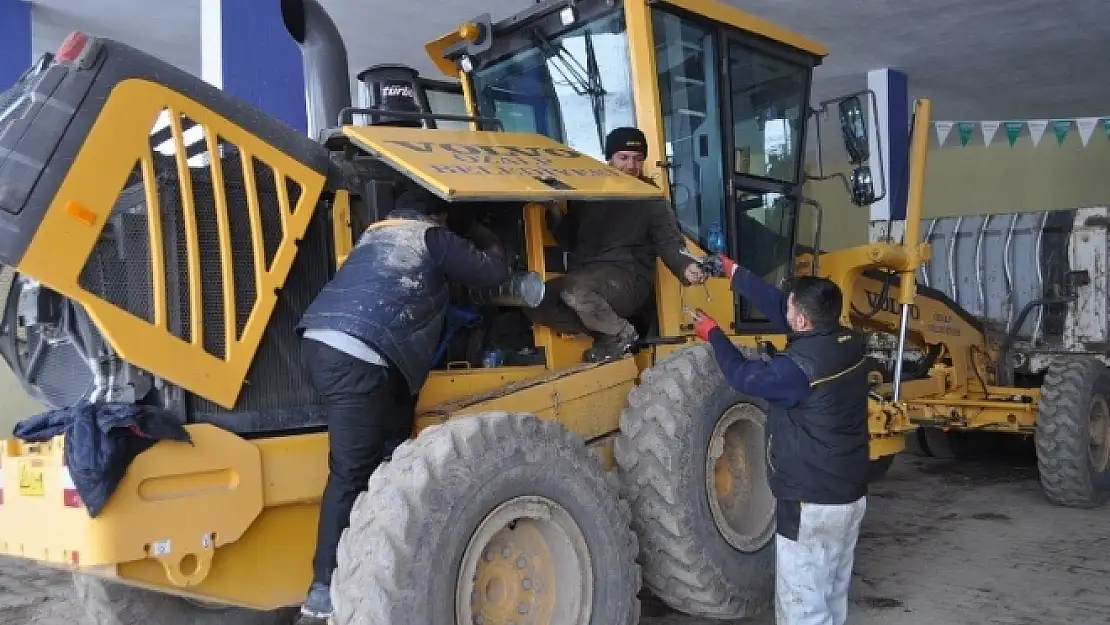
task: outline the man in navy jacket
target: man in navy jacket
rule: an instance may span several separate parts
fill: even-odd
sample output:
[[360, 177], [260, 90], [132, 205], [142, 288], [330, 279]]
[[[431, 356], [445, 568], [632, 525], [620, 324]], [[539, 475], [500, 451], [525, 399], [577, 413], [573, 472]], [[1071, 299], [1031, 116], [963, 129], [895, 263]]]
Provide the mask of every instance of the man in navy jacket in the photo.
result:
[[448, 282], [458, 282], [477, 288], [497, 286], [510, 277], [506, 263], [483, 252], [445, 227], [449, 205], [424, 190], [402, 193], [389, 217], [368, 227], [340, 269], [305, 312], [297, 328], [303, 335], [302, 359], [312, 383], [322, 397], [327, 413], [329, 440], [329, 475], [321, 504], [313, 582], [301, 612], [312, 618], [327, 619], [331, 613], [330, 586], [340, 534], [348, 526], [352, 505], [385, 455], [411, 435], [416, 398], [430, 371], [441, 334], [449, 297]]
[[777, 501], [776, 580], [776, 609], [778, 625], [842, 625], [845, 621], [854, 550], [865, 509], [869, 462], [867, 418], [868, 390], [865, 345], [861, 335], [840, 325], [843, 296], [838, 286], [825, 278], [798, 277], [785, 295], [727, 257], [721, 259], [734, 291], [744, 296], [788, 336], [787, 349], [767, 359], [747, 359], [712, 319], [699, 310], [695, 316], [695, 332], [711, 345], [723, 376], [733, 388], [747, 395], [764, 399], [772, 406], [768, 418], [768, 466], [770, 486]]

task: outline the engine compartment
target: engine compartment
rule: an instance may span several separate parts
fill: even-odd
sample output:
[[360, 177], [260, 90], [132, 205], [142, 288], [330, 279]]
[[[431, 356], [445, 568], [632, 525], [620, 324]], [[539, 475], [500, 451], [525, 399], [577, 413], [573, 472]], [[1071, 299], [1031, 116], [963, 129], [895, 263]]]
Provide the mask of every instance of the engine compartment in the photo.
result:
[[[246, 436], [319, 429], [324, 426], [324, 413], [300, 363], [299, 340], [294, 327], [306, 308], [336, 269], [329, 202], [320, 203], [299, 250], [236, 405], [230, 411], [121, 359], [80, 304], [27, 276], [5, 267], [0, 292], [0, 354], [21, 382], [28, 395], [51, 409], [87, 402], [121, 402], [159, 405], [172, 411], [187, 423], [212, 423]], [[450, 309], [435, 370], [455, 370], [494, 366], [543, 365], [545, 356], [534, 344], [531, 323], [520, 306], [500, 303], [513, 298], [512, 288], [499, 294], [477, 293], [453, 284]], [[148, 213], [141, 175], [137, 173], [121, 193], [80, 280], [87, 292], [152, 323], [150, 251], [147, 244]], [[460, 203], [452, 205], [447, 227], [484, 249], [496, 244], [518, 283], [524, 278], [534, 300], [539, 275], [529, 273], [524, 238], [524, 212], [521, 203]], [[178, 214], [179, 183], [172, 158], [160, 157], [157, 172], [167, 275], [168, 330], [182, 340], [190, 340], [184, 233]], [[393, 200], [412, 183], [393, 171], [373, 203], [365, 202], [365, 186], [353, 201], [352, 236], [391, 211]], [[217, 228], [204, 226], [206, 219], [214, 219], [211, 182], [204, 167], [190, 169], [202, 249], [216, 248]], [[219, 281], [206, 278], [203, 290], [205, 317], [202, 341], [208, 351], [223, 355], [223, 324], [214, 322], [223, 306]], [[246, 203], [234, 148], [228, 145], [220, 156], [225, 174], [225, 191], [232, 207]], [[241, 331], [255, 287], [248, 267], [237, 267], [236, 298], [239, 302]], [[263, 214], [277, 211], [274, 178], [262, 169], [256, 172]], [[250, 246], [250, 229], [242, 212], [230, 225], [235, 244]], [[263, 233], [268, 251], [280, 235], [267, 228]], [[204, 273], [210, 277], [214, 271], [206, 263]]]

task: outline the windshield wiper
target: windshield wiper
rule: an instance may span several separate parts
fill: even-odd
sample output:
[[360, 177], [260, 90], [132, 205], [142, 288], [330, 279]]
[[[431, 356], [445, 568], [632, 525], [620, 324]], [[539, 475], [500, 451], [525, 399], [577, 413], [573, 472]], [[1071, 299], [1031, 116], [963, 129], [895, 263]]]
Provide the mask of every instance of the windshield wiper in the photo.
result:
[[587, 58], [585, 68], [576, 57], [568, 52], [561, 42], [554, 44], [537, 29], [531, 32], [547, 58], [553, 61], [552, 65], [574, 91], [577, 96], [589, 96], [599, 145], [604, 145], [604, 120], [605, 116], [604, 99], [607, 94], [603, 86], [599, 67], [597, 61], [592, 35], [588, 30], [583, 33]]

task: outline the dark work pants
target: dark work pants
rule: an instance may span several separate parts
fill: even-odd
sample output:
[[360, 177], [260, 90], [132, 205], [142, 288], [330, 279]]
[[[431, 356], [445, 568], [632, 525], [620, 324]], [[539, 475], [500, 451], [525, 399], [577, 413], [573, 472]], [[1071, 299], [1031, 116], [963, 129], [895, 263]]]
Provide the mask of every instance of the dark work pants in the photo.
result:
[[570, 270], [564, 275], [547, 282], [544, 299], [538, 307], [525, 311], [533, 322], [567, 334], [600, 334], [614, 336], [629, 327], [627, 319], [642, 307], [650, 292], [650, 281], [637, 275], [634, 271], [618, 266], [600, 264]]
[[366, 490], [369, 478], [385, 457], [412, 434], [416, 397], [410, 393], [403, 375], [395, 368], [370, 364], [312, 340], [303, 340], [302, 359], [314, 387], [322, 397], [327, 414], [329, 441], [329, 474], [321, 504], [316, 551], [313, 563], [315, 582], [329, 584], [337, 562], [336, 552], [341, 533], [348, 527], [351, 510], [358, 495]]

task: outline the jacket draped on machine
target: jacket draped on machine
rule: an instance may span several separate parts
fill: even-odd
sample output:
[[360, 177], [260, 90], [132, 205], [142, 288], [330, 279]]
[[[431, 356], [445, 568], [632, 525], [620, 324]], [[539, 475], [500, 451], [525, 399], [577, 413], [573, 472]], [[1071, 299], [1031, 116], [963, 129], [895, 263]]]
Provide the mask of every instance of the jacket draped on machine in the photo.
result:
[[18, 439], [31, 443], [44, 443], [60, 435], [65, 435], [64, 459], [75, 488], [92, 519], [100, 514], [123, 478], [128, 467], [137, 456], [163, 439], [193, 444], [191, 438], [176, 416], [157, 407], [118, 403], [84, 404], [44, 412], [16, 424], [13, 434]]

